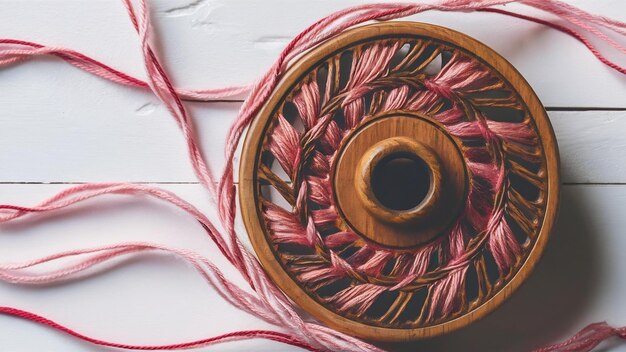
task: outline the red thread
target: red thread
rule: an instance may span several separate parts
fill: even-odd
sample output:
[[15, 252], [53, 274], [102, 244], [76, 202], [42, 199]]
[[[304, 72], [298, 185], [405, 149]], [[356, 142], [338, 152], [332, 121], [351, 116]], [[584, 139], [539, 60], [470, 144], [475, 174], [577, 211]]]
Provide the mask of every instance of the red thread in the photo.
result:
[[224, 334], [209, 338], [183, 343], [164, 345], [134, 345], [115, 343], [90, 337], [75, 331], [51, 320], [33, 313], [18, 309], [9, 307], [0, 307], [0, 314], [12, 316], [34, 322], [38, 324], [47, 326], [77, 338], [96, 345], [133, 350], [174, 350], [205, 346], [228, 341], [233, 341], [260, 338], [276, 341], [305, 349], [311, 351], [321, 351], [286, 334], [274, 331], [258, 330], [248, 330], [240, 331]]
[[592, 53], [597, 58], [604, 64], [623, 74], [626, 74], [626, 67], [623, 67], [606, 58], [599, 50], [595, 48], [591, 42], [581, 34], [572, 29], [561, 25], [537, 18], [500, 9], [489, 8], [487, 9], [478, 9], [479, 12], [488, 12], [501, 14], [541, 24], [552, 28], [567, 34], [584, 44]]

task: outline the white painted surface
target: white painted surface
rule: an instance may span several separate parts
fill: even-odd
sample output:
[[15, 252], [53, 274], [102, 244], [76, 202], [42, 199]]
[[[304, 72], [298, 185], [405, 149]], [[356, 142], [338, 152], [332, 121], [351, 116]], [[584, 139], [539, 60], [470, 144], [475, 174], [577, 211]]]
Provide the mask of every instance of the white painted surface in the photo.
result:
[[[577, 41], [537, 25], [489, 14], [430, 13], [412, 18], [448, 26], [473, 36], [496, 49], [523, 73], [547, 107], [601, 109], [582, 111], [549, 111], [561, 150], [564, 187], [561, 214], [556, 233], [537, 271], [515, 296], [488, 318], [457, 333], [409, 346], [405, 350], [454, 351], [520, 351], [563, 338], [589, 322], [607, 319], [612, 324], [626, 324], [626, 305], [621, 302], [626, 290], [626, 245], [624, 209], [626, 205], [626, 111], [602, 111], [607, 108], [626, 108], [626, 81], [595, 60]], [[210, 202], [195, 181], [186, 158], [182, 138], [164, 108], [148, 93], [107, 83], [51, 58], [0, 70], [0, 203], [34, 204], [68, 185], [19, 183], [122, 181], [161, 183], [214, 216]], [[0, 284], [0, 305], [15, 306], [38, 312], [98, 337], [129, 343], [167, 343], [209, 336], [238, 329], [270, 328], [257, 320], [228, 306], [187, 266], [157, 255], [124, 262], [86, 279], [52, 287], [36, 289]], [[267, 68], [288, 40], [307, 25], [331, 11], [365, 1], [208, 0], [152, 1], [163, 58], [178, 85], [192, 88], [213, 87], [250, 82]], [[111, 197], [90, 202], [76, 209], [0, 227], [0, 261], [5, 262], [34, 257], [60, 250], [131, 240], [148, 240], [196, 250], [217, 259], [217, 252], [196, 223], [171, 207], [141, 198]], [[25, 39], [76, 49], [140, 77], [144, 76], [136, 37], [120, 3], [115, 0], [0, 0], [0, 37]], [[0, 316], [0, 351], [92, 351], [94, 347], [26, 322]], [[241, 103], [190, 103], [206, 156], [218, 170], [223, 166], [222, 149], [226, 131]], [[591, 11], [624, 19], [626, 4], [623, 0], [571, 1]], [[213, 351], [292, 351], [287, 347], [265, 341], [250, 341], [205, 349]], [[626, 351], [623, 345], [610, 351]]]

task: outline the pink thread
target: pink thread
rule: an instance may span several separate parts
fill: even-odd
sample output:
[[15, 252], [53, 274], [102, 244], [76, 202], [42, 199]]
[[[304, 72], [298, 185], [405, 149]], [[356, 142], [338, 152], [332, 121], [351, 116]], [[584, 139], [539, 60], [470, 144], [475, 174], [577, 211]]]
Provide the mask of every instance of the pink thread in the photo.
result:
[[[9, 39], [0, 39], [0, 44], [5, 47], [0, 53], [0, 66], [5, 66], [21, 62], [37, 56], [48, 55], [56, 56], [81, 69], [92, 74], [119, 84], [138, 88], [149, 89], [148, 83], [119, 71], [97, 60], [93, 59], [71, 49], [48, 47], [35, 43], [26, 41]], [[237, 87], [230, 87], [202, 90], [197, 90], [177, 89], [176, 91], [180, 96], [190, 100], [198, 100], [207, 101], [230, 97], [247, 93], [250, 89], [250, 86], [241, 86]]]
[[[199, 211], [169, 192], [150, 187], [124, 184], [83, 185], [69, 189], [35, 207], [0, 206], [3, 222], [34, 212], [44, 212], [68, 206], [86, 199], [109, 193], [138, 193], [158, 197], [184, 209], [201, 222], [222, 252], [242, 273], [258, 297], [250, 295], [246, 298], [259, 306], [238, 302], [236, 306], [273, 321], [287, 330], [294, 338], [266, 332], [230, 336], [253, 336], [269, 338], [311, 349], [350, 350], [376, 351], [376, 347], [312, 323], [305, 323], [291, 307], [291, 303], [269, 281], [252, 255], [238, 241], [233, 224], [236, 210], [232, 162], [236, 147], [245, 128], [275, 87], [282, 72], [295, 57], [321, 42], [353, 26], [371, 20], [389, 20], [429, 10], [452, 11], [491, 11], [548, 25], [572, 36], [584, 43], [600, 61], [624, 74], [626, 69], [606, 59], [583, 33], [603, 41], [619, 51], [626, 52], [624, 47], [605, 34], [601, 29], [624, 35], [626, 31], [626, 24], [590, 14], [559, 1], [520, 0], [478, 1], [449, 0], [438, 4], [387, 4], [363, 5], [339, 11], [313, 24], [290, 42], [275, 63], [256, 85], [250, 86], [194, 91], [174, 88], [149, 44], [149, 17], [144, 0], [137, 7], [128, 0], [123, 0], [132, 22], [137, 30], [145, 57], [149, 81], [143, 82], [72, 50], [47, 47], [29, 42], [5, 39], [0, 41], [0, 65], [19, 63], [33, 56], [54, 55], [90, 73], [120, 84], [141, 88], [149, 88], [160, 98], [179, 124], [188, 145], [190, 158], [197, 176], [218, 201], [220, 218], [227, 235], [223, 237]], [[180, 98], [207, 100], [240, 94], [247, 91], [251, 92], [231, 130], [226, 152], [228, 162], [217, 189], [214, 185], [212, 173], [205, 162], [195, 140], [193, 125]], [[129, 254], [144, 247], [122, 244], [82, 262], [77, 266], [59, 270], [35, 280], [56, 280], [116, 256]], [[612, 335], [624, 336], [622, 331], [595, 324], [587, 328], [570, 340], [561, 345], [569, 350], [588, 350], [593, 343]], [[558, 16], [567, 22], [570, 28], [535, 18], [488, 7], [513, 2], [518, 2]], [[440, 83], [446, 71], [427, 83], [427, 88], [446, 97], [461, 86], [467, 86], [482, 79], [474, 76], [464, 78], [450, 74], [446, 83]], [[357, 309], [362, 313], [381, 291], [367, 286], [346, 292], [339, 302], [344, 309], [352, 309], [357, 302], [366, 302]], [[5, 307], [1, 312], [43, 323], [94, 343], [132, 349], [159, 349], [156, 347], [118, 345], [88, 338], [36, 315]], [[310, 126], [320, 118], [315, 108], [315, 87], [311, 86], [310, 92], [303, 94], [304, 102], [297, 104], [298, 110]], [[355, 95], [362, 96], [368, 77], [368, 71], [356, 70], [352, 76]], [[343, 137], [331, 123], [325, 136], [326, 144], [330, 150]], [[355, 100], [344, 107], [351, 124], [359, 118], [362, 106]], [[329, 211], [320, 211], [314, 215], [315, 226], [325, 226], [333, 218]], [[314, 170], [324, 174], [329, 168], [328, 159], [316, 153]], [[20, 269], [18, 265], [6, 268], [7, 280], [32, 280], [14, 273]], [[238, 292], [238, 288], [225, 279], [214, 281], [226, 288], [226, 293]], [[443, 298], [437, 305], [444, 312], [450, 312], [454, 306]], [[448, 275], [450, 282], [442, 283], [439, 296], [446, 297], [443, 287], [459, 281], [454, 275]], [[391, 104], [401, 104], [408, 93], [399, 91]], [[442, 123], [452, 123], [458, 116], [454, 113], [441, 116]], [[520, 135], [511, 137], [506, 126], [501, 126], [500, 134], [521, 140], [528, 136]], [[219, 276], [219, 271], [206, 260], [201, 260], [212, 274]], [[506, 266], [506, 253], [515, 250], [503, 248], [500, 263]], [[55, 257], [93, 253], [92, 249], [70, 254], [60, 254]], [[494, 224], [493, 231], [508, 234], [504, 227]], [[285, 151], [284, 161], [286, 165], [296, 159], [289, 159], [289, 151]], [[176, 348], [189, 347], [194, 344], [181, 344]], [[366, 59], [368, 68], [376, 63]], [[51, 256], [32, 263], [51, 260]], [[335, 260], [338, 268], [346, 265]], [[468, 68], [457, 73], [473, 72]], [[213, 341], [223, 341], [224, 337], [217, 337]], [[335, 238], [334, 243], [339, 243], [344, 239]], [[559, 349], [544, 349], [551, 352]], [[310, 229], [307, 236], [312, 239]], [[414, 269], [417, 274], [421, 269]]]
[[458, 293], [463, 287], [467, 267], [453, 270], [443, 279], [437, 282], [433, 287], [433, 291], [432, 304], [429, 311], [427, 320], [433, 320], [437, 314], [441, 316], [449, 316], [459, 304], [456, 299]]
[[26, 311], [14, 308], [0, 306], [0, 314], [8, 315], [27, 320], [56, 329], [69, 335], [96, 345], [123, 349], [138, 350], [176, 350], [203, 347], [225, 342], [243, 340], [255, 338], [262, 338], [279, 342], [291, 345], [312, 351], [319, 351], [313, 347], [295, 340], [290, 336], [282, 333], [271, 331], [257, 330], [239, 331], [225, 334], [205, 339], [184, 343], [165, 345], [134, 345], [114, 343], [90, 337], [75, 331], [46, 318]]
[[622, 339], [626, 339], [626, 327], [618, 328], [614, 328], [608, 325], [604, 322], [591, 324], [586, 327], [569, 339], [560, 343], [554, 345], [548, 346], [534, 350], [534, 352], [567, 352], [571, 351], [584, 352], [590, 351], [603, 341], [612, 337], [618, 337]]
[[[426, 322], [430, 322], [451, 315], [459, 304], [456, 298], [463, 287], [469, 259], [466, 249], [469, 236], [464, 229], [464, 222], [470, 223], [477, 232], [487, 232], [497, 262], [504, 273], [510, 270], [520, 249], [500, 210], [493, 210], [494, 192], [501, 187], [505, 175], [489, 154], [482, 160], [475, 162], [468, 155], [468, 166], [473, 180], [467, 203], [468, 207], [450, 232], [430, 245], [415, 249], [398, 251], [381, 247], [350, 232], [343, 232], [335, 228], [338, 215], [334, 204], [327, 161], [336, 158], [337, 148], [312, 147], [319, 157], [307, 163], [316, 175], [302, 179], [296, 177], [293, 170], [301, 170], [300, 164], [306, 160], [301, 154], [301, 150], [319, 140], [334, 140], [350, 133], [371, 115], [396, 110], [411, 110], [425, 114], [441, 122], [452, 134], [465, 139], [483, 139], [495, 144], [506, 142], [535, 146], [537, 140], [535, 134], [525, 123], [513, 123], [488, 120], [478, 111], [476, 121], [466, 122], [460, 107], [455, 104], [442, 111], [443, 100], [458, 95], [470, 94], [482, 87], [500, 87], [487, 68], [456, 53], [438, 74], [425, 80], [422, 90], [404, 85], [387, 91], [372, 82], [399, 69], [388, 65], [399, 47], [398, 42], [364, 44], [365, 49], [352, 51], [351, 76], [344, 87], [333, 87], [333, 96], [342, 95], [343, 113], [330, 130], [328, 119], [334, 112], [320, 119], [309, 119], [304, 115], [317, 109], [299, 109], [300, 118], [306, 121], [304, 131], [299, 132], [278, 112], [278, 124], [270, 132], [269, 148], [297, 188], [301, 182], [293, 212], [280, 208], [268, 201], [264, 205], [265, 219], [275, 243], [288, 243], [312, 249], [315, 243], [316, 254], [306, 255], [303, 266], [290, 259], [294, 271], [303, 282], [319, 288], [340, 280], [357, 278], [357, 282], [324, 300], [336, 310], [360, 314], [368, 310], [383, 293], [400, 290], [425, 275], [435, 253], [446, 276], [434, 285]], [[314, 85], [306, 84], [292, 94], [298, 106], [311, 107], [319, 103]], [[380, 107], [365, 114], [365, 96], [373, 92], [379, 93]], [[315, 204], [314, 209], [309, 211], [314, 220], [305, 228], [301, 223], [303, 205]], [[392, 262], [395, 267], [390, 275], [384, 274], [392, 282], [383, 286], [361, 278], [380, 279]], [[341, 258], [336, 254], [357, 241], [364, 244], [347, 257]], [[327, 233], [320, 242], [319, 232]], [[311, 81], [318, 71], [304, 80]], [[296, 257], [286, 253], [289, 259]], [[311, 229], [312, 224], [319, 230]], [[316, 165], [316, 160], [324, 165]], [[401, 256], [401, 262], [395, 262]]]
[[273, 143], [271, 145], [272, 154], [274, 155], [281, 166], [289, 175], [293, 175], [294, 169], [294, 165], [298, 164], [300, 160], [300, 155], [301, 151], [300, 146], [300, 137], [298, 133], [289, 122], [286, 121], [284, 117], [280, 116], [278, 118], [278, 126], [274, 129], [274, 133], [272, 136]]

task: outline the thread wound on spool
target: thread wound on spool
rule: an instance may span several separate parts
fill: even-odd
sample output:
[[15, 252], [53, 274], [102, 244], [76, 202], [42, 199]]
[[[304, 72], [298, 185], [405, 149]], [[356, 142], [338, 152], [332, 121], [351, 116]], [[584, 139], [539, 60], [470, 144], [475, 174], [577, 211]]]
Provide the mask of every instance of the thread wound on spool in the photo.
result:
[[[247, 146], [263, 146], [249, 152], [251, 162], [242, 164], [242, 188], [261, 204], [243, 212], [257, 253], [273, 252], [273, 258], [260, 257], [265, 267], [286, 292], [310, 309], [311, 314], [340, 329], [346, 326], [334, 324], [335, 313], [351, 321], [350, 332], [366, 337], [394, 340], [441, 333], [454, 320], [478, 309], [510, 282], [543, 233], [542, 246], [550, 226], [542, 228], [545, 212], [553, 216], [554, 207], [547, 202], [549, 193], [554, 194], [558, 175], [553, 164], [549, 164], [543, 142], [553, 136], [536, 125], [537, 121], [545, 127], [545, 111], [517, 75], [500, 59], [484, 64], [488, 49], [481, 47], [479, 54], [462, 48], [470, 39], [440, 28], [421, 31], [421, 25], [395, 23], [396, 27], [379, 25], [375, 30], [359, 29], [333, 46], [334, 54], [329, 57], [323, 45], [304, 59], [303, 67], [288, 77], [266, 106]], [[424, 69], [443, 52], [445, 57], [441, 69], [427, 74]], [[270, 192], [254, 194], [256, 187], [266, 187], [280, 195], [282, 206]], [[523, 178], [535, 194], [510, 181]], [[386, 328], [383, 338], [368, 327]], [[249, 177], [254, 169], [258, 177]], [[312, 301], [300, 294], [303, 290]], [[278, 175], [281, 168], [287, 176]]]

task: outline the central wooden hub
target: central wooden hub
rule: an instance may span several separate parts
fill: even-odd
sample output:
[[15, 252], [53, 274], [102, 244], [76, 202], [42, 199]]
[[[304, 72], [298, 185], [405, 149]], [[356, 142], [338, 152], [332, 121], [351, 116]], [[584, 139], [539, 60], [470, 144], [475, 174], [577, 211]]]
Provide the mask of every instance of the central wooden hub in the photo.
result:
[[381, 221], [399, 225], [419, 225], [420, 220], [427, 222], [441, 200], [440, 196], [441, 188], [441, 167], [437, 156], [431, 148], [411, 138], [404, 136], [386, 138], [370, 147], [362, 156], [355, 171], [355, 182], [357, 194], [366, 210]]
[[446, 229], [457, 216], [466, 195], [467, 183], [467, 173], [458, 145], [437, 123], [426, 117], [405, 113], [395, 113], [375, 118], [351, 134], [339, 152], [335, 162], [333, 185], [338, 207], [346, 223], [356, 232], [382, 245], [397, 247], [411, 247], [430, 241]]

